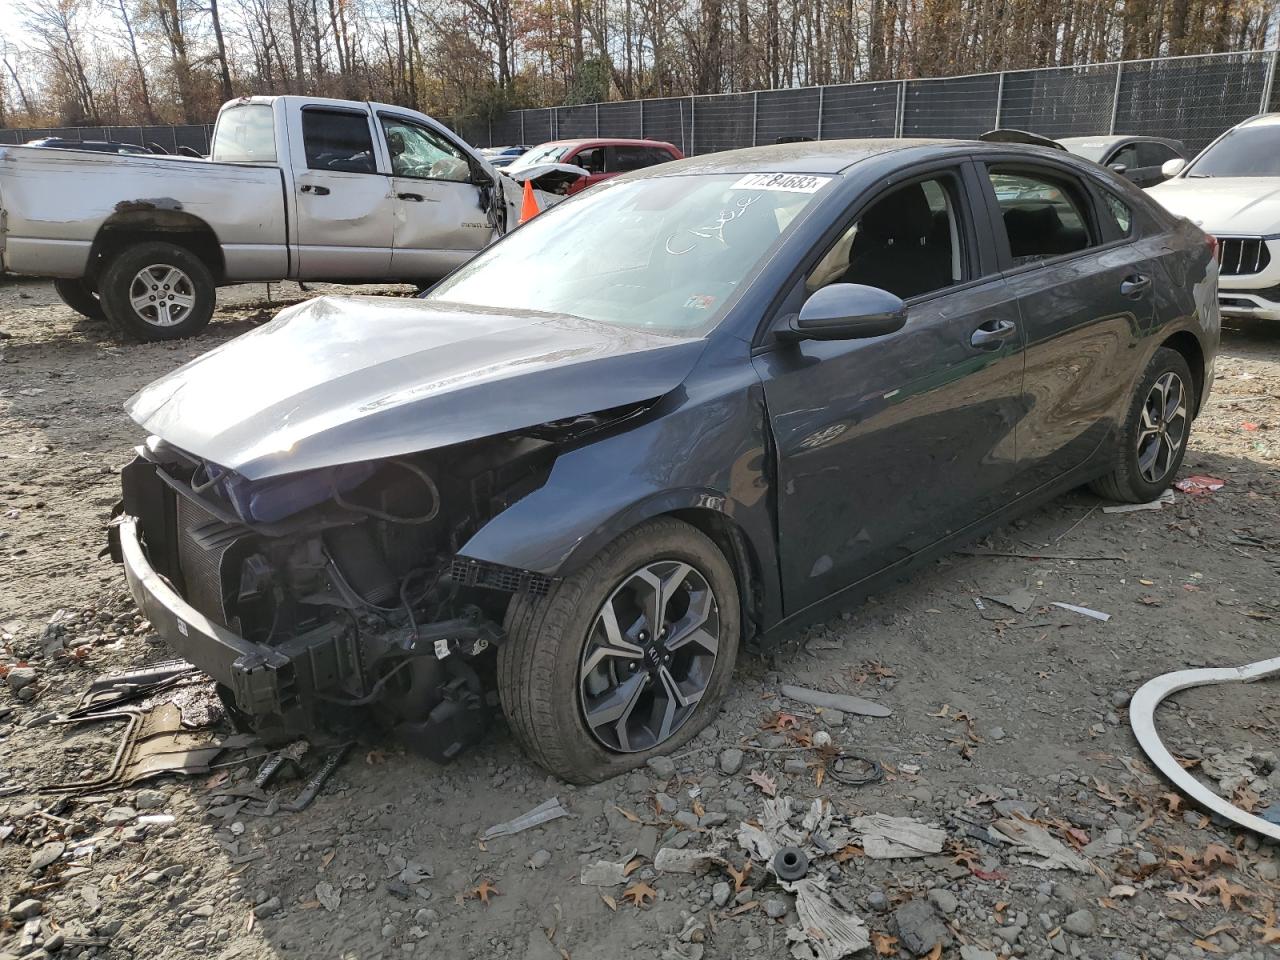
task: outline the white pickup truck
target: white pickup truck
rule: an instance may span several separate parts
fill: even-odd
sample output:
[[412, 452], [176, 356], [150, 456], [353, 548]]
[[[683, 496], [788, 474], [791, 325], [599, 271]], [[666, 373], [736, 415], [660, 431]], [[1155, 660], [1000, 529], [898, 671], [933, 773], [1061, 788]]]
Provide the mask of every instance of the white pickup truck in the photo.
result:
[[209, 160], [143, 155], [119, 155], [37, 147], [0, 147], [0, 264], [6, 272], [52, 278], [62, 299], [85, 316], [104, 315], [124, 332], [146, 340], [186, 337], [205, 327], [212, 313], [217, 285], [243, 281], [312, 280], [430, 284], [448, 273], [516, 224], [520, 189], [451, 131], [422, 113], [384, 104], [282, 96], [243, 98], [226, 103], [218, 113]]

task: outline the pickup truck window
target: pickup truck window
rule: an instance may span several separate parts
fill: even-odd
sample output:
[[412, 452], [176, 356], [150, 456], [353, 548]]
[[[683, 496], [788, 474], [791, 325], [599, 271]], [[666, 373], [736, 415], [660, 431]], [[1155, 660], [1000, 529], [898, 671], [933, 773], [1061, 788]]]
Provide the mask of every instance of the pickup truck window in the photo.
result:
[[392, 175], [399, 177], [466, 182], [470, 180], [470, 167], [464, 155], [437, 132], [412, 122], [384, 115], [380, 116], [391, 160]]
[[274, 118], [272, 108], [266, 104], [247, 104], [224, 109], [219, 115], [211, 147], [211, 160], [218, 162], [245, 163], [273, 163], [277, 162], [274, 128]]
[[359, 113], [311, 108], [302, 110], [302, 123], [304, 146], [308, 169], [360, 173], [376, 173], [372, 139], [367, 116]]

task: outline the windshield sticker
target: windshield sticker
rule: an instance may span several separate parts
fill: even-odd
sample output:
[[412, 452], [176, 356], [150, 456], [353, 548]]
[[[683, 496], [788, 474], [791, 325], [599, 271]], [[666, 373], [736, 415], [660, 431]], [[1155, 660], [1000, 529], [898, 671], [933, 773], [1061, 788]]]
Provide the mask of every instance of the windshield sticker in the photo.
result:
[[724, 209], [719, 212], [715, 223], [696, 228], [691, 228], [687, 231], [696, 239], [680, 242], [677, 234], [673, 234], [666, 240], [665, 249], [669, 255], [678, 256], [688, 253], [696, 247], [699, 239], [715, 240], [724, 246], [724, 229], [727, 224], [742, 216], [750, 206], [759, 200], [759, 195], [737, 200], [733, 209]]
[[684, 304], [684, 308], [703, 310], [710, 309], [714, 304], [717, 298], [711, 295], [691, 295]]
[[816, 192], [831, 181], [831, 177], [796, 174], [768, 173], [748, 174], [732, 185], [731, 189], [742, 190], [759, 190], [811, 194]]

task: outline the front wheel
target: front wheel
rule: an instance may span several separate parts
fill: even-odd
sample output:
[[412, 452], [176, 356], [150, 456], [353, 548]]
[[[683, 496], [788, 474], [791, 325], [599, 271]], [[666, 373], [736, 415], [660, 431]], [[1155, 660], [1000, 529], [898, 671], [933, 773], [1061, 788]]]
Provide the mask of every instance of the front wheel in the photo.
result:
[[611, 777], [685, 744], [712, 719], [731, 679], [741, 630], [739, 596], [734, 574], [723, 553], [701, 531], [673, 518], [660, 518], [638, 526], [607, 546], [588, 565], [553, 586], [547, 597], [516, 596], [506, 616], [507, 639], [498, 653], [498, 685], [504, 711], [515, 735], [533, 759], [549, 771], [571, 782], [590, 783]]
[[1175, 350], [1161, 347], [1155, 352], [1139, 383], [1119, 435], [1115, 466], [1112, 472], [1091, 484], [1100, 496], [1123, 502], [1144, 503], [1153, 500], [1163, 492], [1174, 478], [1186, 452], [1196, 398], [1194, 381], [1185, 358]]
[[89, 319], [100, 320], [104, 315], [100, 301], [96, 293], [84, 279], [72, 279], [60, 278], [53, 281], [54, 290], [62, 301], [77, 313]]
[[144, 341], [176, 339], [191, 336], [205, 327], [211, 318], [216, 298], [216, 285], [208, 267], [191, 251], [171, 243], [154, 241], [127, 248], [112, 259], [103, 274], [100, 283], [100, 296], [106, 315], [123, 333]]

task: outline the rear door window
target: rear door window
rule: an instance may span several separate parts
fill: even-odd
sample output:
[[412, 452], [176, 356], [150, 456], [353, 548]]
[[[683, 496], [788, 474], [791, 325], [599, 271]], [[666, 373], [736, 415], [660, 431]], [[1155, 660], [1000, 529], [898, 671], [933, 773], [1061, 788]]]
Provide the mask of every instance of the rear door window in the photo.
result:
[[1138, 149], [1135, 144], [1129, 144], [1115, 152], [1107, 162], [1107, 166], [1122, 165], [1128, 170], [1132, 170], [1140, 166]]
[[624, 172], [641, 169], [670, 158], [664, 154], [661, 160], [655, 159], [653, 149], [644, 146], [632, 145], [618, 145], [611, 148], [613, 156], [609, 166], [610, 172]]
[[1139, 165], [1143, 167], [1157, 167], [1169, 160], [1178, 157], [1178, 153], [1165, 144], [1150, 142], [1144, 142], [1137, 145]]
[[313, 170], [360, 173], [377, 173], [368, 115], [360, 113], [313, 108], [305, 108], [302, 113], [303, 138], [307, 167]]
[[1097, 233], [1090, 221], [1088, 205], [1083, 187], [1069, 175], [1023, 168], [1008, 168], [997, 165], [988, 167], [987, 173], [995, 196], [1013, 265], [1017, 267], [1081, 251], [1097, 244]]

